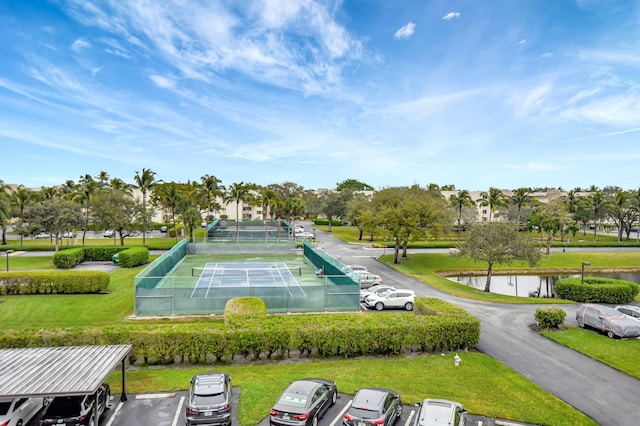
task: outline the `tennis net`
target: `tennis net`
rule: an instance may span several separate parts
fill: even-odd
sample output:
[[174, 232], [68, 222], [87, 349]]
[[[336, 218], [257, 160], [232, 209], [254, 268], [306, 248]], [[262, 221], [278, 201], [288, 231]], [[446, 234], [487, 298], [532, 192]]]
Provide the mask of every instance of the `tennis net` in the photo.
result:
[[214, 275], [219, 276], [225, 276], [240, 277], [244, 276], [257, 277], [272, 277], [292, 275], [297, 276], [302, 276], [302, 267], [290, 267], [284, 268], [280, 267], [258, 268], [218, 268], [196, 267], [192, 267], [192, 276], [195, 277], [210, 277]]

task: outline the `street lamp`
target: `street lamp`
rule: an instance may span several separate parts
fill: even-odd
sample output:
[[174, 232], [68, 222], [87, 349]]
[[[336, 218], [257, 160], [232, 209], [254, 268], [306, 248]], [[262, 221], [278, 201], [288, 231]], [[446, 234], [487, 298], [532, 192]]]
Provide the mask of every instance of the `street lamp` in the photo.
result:
[[585, 266], [589, 266], [592, 264], [589, 262], [582, 262], [581, 282], [583, 285], [584, 281], [584, 272]]
[[9, 269], [9, 254], [14, 252], [14, 250], [10, 250], [6, 250], [6, 270], [8, 273]]

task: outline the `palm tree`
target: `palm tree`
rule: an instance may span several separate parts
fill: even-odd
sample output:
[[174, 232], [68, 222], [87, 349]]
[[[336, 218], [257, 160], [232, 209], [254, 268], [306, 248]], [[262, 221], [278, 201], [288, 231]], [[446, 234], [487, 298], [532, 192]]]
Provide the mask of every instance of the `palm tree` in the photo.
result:
[[491, 187], [488, 194], [487, 198], [484, 198], [477, 201], [484, 206], [489, 206], [489, 222], [493, 221], [492, 220], [492, 213], [500, 206], [504, 205], [504, 194], [499, 189]]
[[146, 231], [148, 227], [147, 224], [147, 212], [146, 210], [147, 198], [149, 191], [153, 190], [156, 184], [155, 177], [156, 173], [149, 169], [143, 168], [141, 172], [136, 171], [134, 177], [135, 187], [141, 191], [143, 198], [142, 202], [143, 210], [143, 230], [142, 228], [143, 236], [143, 247], [146, 243]]
[[627, 214], [630, 208], [630, 204], [631, 200], [628, 192], [620, 190], [618, 190], [613, 196], [610, 202], [609, 201], [611, 209], [609, 215], [616, 223], [618, 227], [618, 242], [621, 242], [625, 223], [626, 222]]
[[86, 233], [88, 229], [91, 201], [92, 196], [99, 190], [98, 183], [88, 174], [84, 175], [86, 176], [80, 177], [77, 189], [75, 195], [72, 199], [81, 203], [84, 207], [84, 221], [83, 228], [82, 245], [85, 244]]
[[212, 214], [212, 210], [214, 206], [219, 207], [219, 204], [215, 201], [219, 198], [223, 198], [225, 194], [225, 190], [224, 186], [220, 185], [221, 180], [212, 175], [207, 174], [201, 177], [201, 182], [200, 187], [207, 204], [207, 223]]
[[182, 198], [182, 194], [181, 189], [177, 183], [173, 182], [158, 184], [154, 189], [154, 194], [160, 203], [171, 211], [173, 228], [174, 228], [176, 241], [178, 240], [178, 234], [175, 221], [176, 209]]
[[2, 230], [2, 245], [7, 245], [6, 235], [7, 223], [10, 213], [9, 214], [10, 204], [9, 187], [0, 179], [0, 226]]
[[110, 177], [108, 173], [105, 171], [100, 171], [98, 175], [94, 178], [97, 182], [100, 189], [102, 189], [106, 188], [109, 182]]
[[255, 186], [252, 184], [247, 184], [241, 181], [241, 182], [230, 185], [224, 198], [225, 203], [230, 204], [228, 203], [235, 202], [236, 204], [236, 231], [238, 239], [239, 237], [239, 222], [240, 218], [239, 213], [239, 206], [240, 202], [246, 202], [250, 201], [251, 197], [251, 191]]
[[594, 192], [585, 198], [586, 203], [592, 213], [592, 218], [594, 222], [594, 236], [593, 241], [596, 242], [597, 236], [597, 226], [600, 219], [604, 211], [608, 207], [608, 203], [605, 196], [600, 190]]
[[461, 225], [461, 218], [464, 207], [470, 207], [475, 205], [476, 203], [471, 197], [468, 190], [460, 190], [456, 196], [456, 194], [452, 194], [449, 199], [450, 205], [456, 210], [457, 216], [457, 240], [460, 241]]
[[32, 192], [26, 189], [23, 185], [19, 185], [10, 195], [10, 203], [16, 207], [17, 207], [19, 214], [21, 232], [20, 233], [20, 242], [21, 248], [23, 245], [23, 232], [22, 228], [24, 224], [24, 212], [25, 208], [29, 202], [32, 198]]
[[[632, 192], [631, 201], [636, 214], [635, 215], [636, 219], [640, 219], [640, 188], [638, 188], [638, 189]], [[639, 228], [637, 232], [636, 233], [636, 242], [640, 242], [640, 222], [639, 224]]]
[[533, 200], [530, 194], [531, 192], [529, 188], [519, 188], [515, 190], [510, 198], [510, 202], [517, 207], [517, 218], [516, 223], [520, 226], [520, 215], [522, 207], [528, 204]]

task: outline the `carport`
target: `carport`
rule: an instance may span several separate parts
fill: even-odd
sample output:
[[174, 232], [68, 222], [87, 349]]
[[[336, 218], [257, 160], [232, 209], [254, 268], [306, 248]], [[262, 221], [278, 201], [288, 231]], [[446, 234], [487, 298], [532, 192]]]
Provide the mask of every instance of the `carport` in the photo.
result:
[[[47, 397], [89, 395], [95, 393], [99, 387], [116, 368], [120, 363], [122, 370], [122, 386], [121, 401], [126, 401], [125, 360], [131, 349], [131, 345], [104, 345], [102, 346], [84, 346], [0, 349], [0, 397]], [[99, 421], [98, 410], [94, 410], [95, 426]]]

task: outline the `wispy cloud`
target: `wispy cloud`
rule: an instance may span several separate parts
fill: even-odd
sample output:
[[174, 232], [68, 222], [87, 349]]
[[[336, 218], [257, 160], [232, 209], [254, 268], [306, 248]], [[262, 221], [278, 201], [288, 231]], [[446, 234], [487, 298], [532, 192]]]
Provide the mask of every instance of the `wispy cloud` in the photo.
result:
[[171, 79], [170, 78], [158, 75], [150, 75], [149, 77], [155, 85], [161, 88], [172, 89], [176, 88], [176, 84], [175, 80]]
[[398, 30], [395, 32], [394, 37], [397, 39], [407, 39], [411, 37], [414, 33], [415, 25], [413, 22], [409, 22], [409, 23], [403, 26]]
[[73, 42], [71, 46], [72, 50], [73, 50], [77, 52], [82, 50], [91, 46], [91, 44], [85, 40], [83, 39], [78, 39]]
[[441, 18], [443, 19], [441, 20], [449, 21], [460, 17], [460, 13], [458, 12], [450, 12]]

